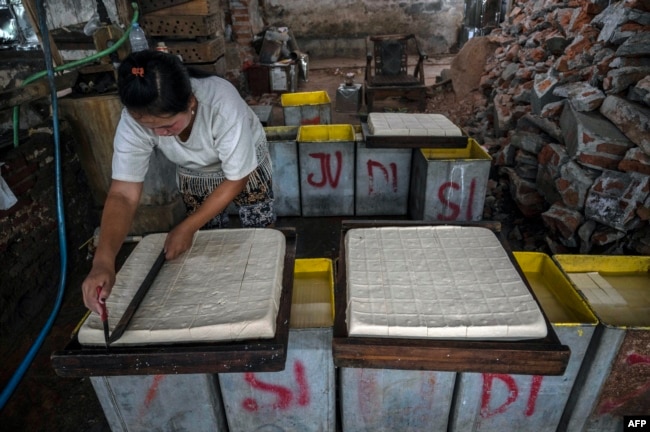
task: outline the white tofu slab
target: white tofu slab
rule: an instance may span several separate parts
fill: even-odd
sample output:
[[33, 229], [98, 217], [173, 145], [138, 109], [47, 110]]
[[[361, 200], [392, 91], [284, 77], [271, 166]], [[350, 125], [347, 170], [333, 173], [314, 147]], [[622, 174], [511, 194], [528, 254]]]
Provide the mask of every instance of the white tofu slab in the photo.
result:
[[453, 136], [462, 136], [462, 130], [445, 116], [441, 114], [411, 113], [369, 113], [368, 118], [368, 128], [371, 134], [375, 136], [432, 136], [436, 137]]
[[575, 284], [578, 289], [582, 291], [589, 302], [594, 304], [611, 305], [627, 305], [627, 301], [606, 279], [597, 272], [587, 272], [585, 273], [568, 273], [569, 279]]
[[[250, 228], [200, 231], [195, 235], [192, 248], [176, 259], [165, 263], [121, 338], [111, 345], [136, 345], [181, 342], [229, 341], [274, 337], [281, 294], [286, 240], [279, 230]], [[110, 329], [113, 330], [163, 247], [166, 233], [146, 236], [134, 249], [116, 276], [116, 283], [107, 301]], [[103, 326], [97, 314], [92, 314], [81, 327], [78, 338], [82, 345], [104, 345]]]
[[345, 236], [347, 283], [347, 323], [349, 336], [369, 336], [448, 339], [512, 340], [544, 338], [547, 334], [546, 321], [537, 303], [495, 234], [487, 228], [450, 226], [421, 227], [385, 227], [350, 229]]

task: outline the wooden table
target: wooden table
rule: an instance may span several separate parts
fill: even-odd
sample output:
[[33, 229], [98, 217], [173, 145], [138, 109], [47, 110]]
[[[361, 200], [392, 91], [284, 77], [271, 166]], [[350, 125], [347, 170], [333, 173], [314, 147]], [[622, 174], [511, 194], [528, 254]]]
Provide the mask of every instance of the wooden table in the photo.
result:
[[296, 252], [296, 234], [294, 228], [277, 228], [285, 235], [286, 245], [283, 274], [283, 286], [276, 323], [276, 333], [274, 338], [267, 339], [205, 343], [181, 343], [172, 345], [111, 347], [107, 349], [103, 347], [87, 347], [81, 345], [75, 335], [63, 350], [52, 352], [51, 361], [56, 373], [64, 377], [170, 374], [216, 373], [235, 372], [265, 372], [280, 371], [284, 369], [287, 351], [295, 258]]
[[[546, 315], [544, 315], [548, 330], [546, 338], [518, 341], [497, 341], [451, 340], [370, 337], [352, 337], [348, 335], [346, 321], [347, 285], [346, 281], [345, 234], [351, 228], [371, 228], [383, 226], [430, 226], [451, 224], [419, 221], [343, 221], [338, 270], [335, 283], [335, 318], [333, 348], [334, 364], [339, 367], [469, 372], [545, 375], [562, 375], [566, 368], [570, 355], [569, 347], [561, 344]], [[453, 225], [478, 226], [492, 229], [497, 235], [535, 300], [535, 295], [500, 232], [500, 224], [493, 222], [454, 222]]]

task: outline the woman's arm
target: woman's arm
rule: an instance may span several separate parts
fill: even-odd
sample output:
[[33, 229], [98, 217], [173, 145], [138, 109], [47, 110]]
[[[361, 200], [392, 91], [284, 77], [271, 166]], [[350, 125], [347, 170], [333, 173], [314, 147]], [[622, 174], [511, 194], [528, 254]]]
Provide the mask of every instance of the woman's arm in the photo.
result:
[[248, 181], [248, 175], [237, 181], [225, 180], [217, 186], [194, 213], [188, 216], [168, 234], [165, 243], [166, 259], [174, 259], [187, 250], [191, 246], [194, 234], [208, 222], [223, 211], [237, 195], [243, 191]]
[[100, 313], [100, 306], [97, 298], [96, 287], [101, 285], [102, 289], [100, 296], [105, 299], [109, 296], [115, 281], [115, 258], [121, 247], [124, 240], [132, 225], [142, 191], [143, 183], [128, 182], [113, 180], [109, 189], [102, 214], [98, 246], [95, 252], [91, 271], [82, 284], [82, 290], [84, 303], [90, 310]]

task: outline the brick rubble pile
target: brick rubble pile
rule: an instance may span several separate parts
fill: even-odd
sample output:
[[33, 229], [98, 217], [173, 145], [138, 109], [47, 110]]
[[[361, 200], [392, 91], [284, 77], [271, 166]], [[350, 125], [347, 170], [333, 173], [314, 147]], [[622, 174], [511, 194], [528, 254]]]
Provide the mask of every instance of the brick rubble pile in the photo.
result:
[[[544, 246], [554, 253], [650, 254], [650, 76], [650, 0], [605, 1], [601, 0], [530, 0], [515, 2], [512, 9], [499, 28], [492, 31], [486, 38], [499, 46], [488, 59], [479, 86], [488, 106], [465, 126], [469, 132], [483, 142], [493, 156], [497, 181], [491, 180], [491, 199], [486, 200], [485, 218], [493, 218], [495, 198], [500, 184], [506, 184], [513, 201], [525, 219], [540, 219], [544, 226]], [[534, 249], [540, 245], [528, 244], [525, 248]]]

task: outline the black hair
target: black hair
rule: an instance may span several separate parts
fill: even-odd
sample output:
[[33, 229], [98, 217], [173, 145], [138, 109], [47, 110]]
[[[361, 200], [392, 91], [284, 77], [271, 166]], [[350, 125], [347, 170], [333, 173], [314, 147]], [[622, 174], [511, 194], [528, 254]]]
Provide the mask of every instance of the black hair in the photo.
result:
[[133, 52], [122, 61], [118, 70], [118, 92], [122, 103], [128, 110], [138, 113], [156, 116], [168, 116], [175, 115], [188, 109], [192, 94], [192, 90], [188, 71], [176, 55], [152, 50]]

